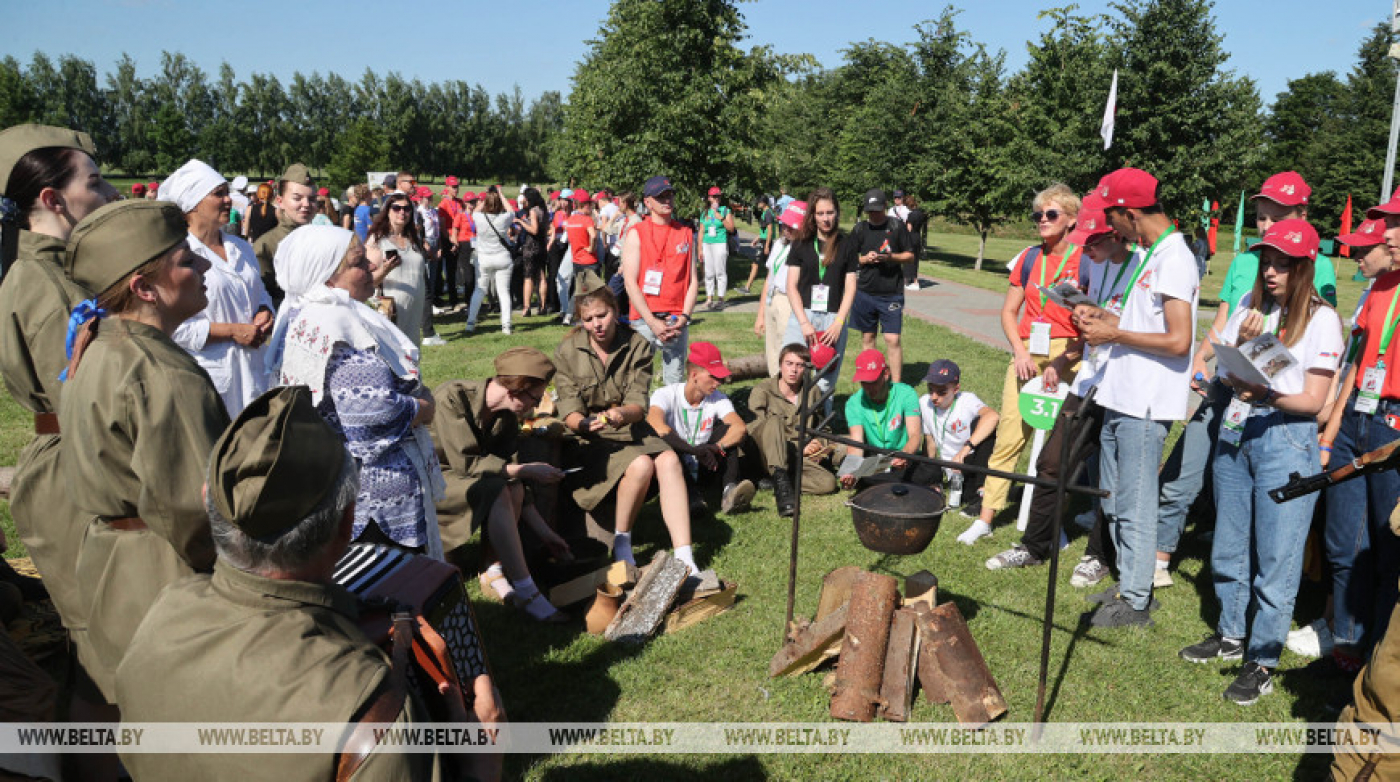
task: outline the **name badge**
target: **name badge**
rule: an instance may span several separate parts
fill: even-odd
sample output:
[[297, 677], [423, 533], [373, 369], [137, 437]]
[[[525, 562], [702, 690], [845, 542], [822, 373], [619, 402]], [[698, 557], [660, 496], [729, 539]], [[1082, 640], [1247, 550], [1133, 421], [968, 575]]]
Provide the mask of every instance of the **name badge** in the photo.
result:
[[1365, 370], [1355, 406], [1356, 411], [1362, 413], [1372, 413], [1377, 412], [1386, 376], [1386, 368], [1382, 360], [1375, 366]]
[[1045, 356], [1050, 355], [1051, 341], [1051, 324], [1046, 321], [1036, 321], [1031, 324], [1031, 332], [1029, 342], [1029, 350], [1032, 355]]
[[717, 235], [716, 226], [710, 224], [707, 228], [707, 235], [710, 237], [714, 237]]
[[825, 285], [813, 285], [811, 289], [810, 304], [810, 308], [816, 312], [828, 312], [829, 300], [829, 286]]
[[1232, 399], [1224, 414], [1219, 432], [1219, 440], [1237, 446], [1241, 441], [1244, 428], [1252, 408], [1251, 404], [1242, 401], [1236, 397]]
[[663, 276], [662, 270], [658, 269], [645, 270], [642, 290], [645, 295], [654, 296], [660, 295]]

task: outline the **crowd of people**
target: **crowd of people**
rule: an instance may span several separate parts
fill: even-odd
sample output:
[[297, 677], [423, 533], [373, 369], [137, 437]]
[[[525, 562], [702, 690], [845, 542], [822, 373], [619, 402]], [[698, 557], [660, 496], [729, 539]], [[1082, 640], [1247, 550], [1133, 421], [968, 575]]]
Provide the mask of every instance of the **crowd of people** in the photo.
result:
[[[771, 490], [779, 515], [792, 515], [795, 491], [819, 495], [893, 481], [930, 486], [972, 521], [957, 541], [975, 546], [1008, 503], [1009, 482], [957, 466], [1012, 470], [1030, 438], [1017, 401], [1028, 382], [1069, 393], [1035, 467], [1045, 477], [1088, 465], [1108, 495], [1091, 513], [1088, 549], [1069, 579], [1084, 588], [1119, 574], [1088, 620], [1100, 629], [1150, 625], [1190, 508], [1208, 481], [1216, 509], [1210, 566], [1220, 618], [1204, 640], [1179, 651], [1187, 662], [1245, 661], [1223, 697], [1245, 706], [1268, 693], [1291, 625], [1309, 529], [1317, 526], [1332, 574], [1328, 665], [1353, 678], [1385, 638], [1400, 569], [1388, 520], [1400, 488], [1393, 470], [1278, 504], [1265, 495], [1291, 473], [1310, 474], [1399, 438], [1400, 380], [1388, 376], [1400, 283], [1400, 194], [1367, 212], [1368, 221], [1344, 237], [1373, 285], [1345, 326], [1335, 310], [1336, 273], [1307, 217], [1308, 185], [1293, 171], [1268, 178], [1254, 198], [1261, 241], [1232, 262], [1208, 339], [1194, 339], [1201, 273], [1196, 255], [1158, 200], [1158, 180], [1134, 167], [1109, 172], [1087, 195], [1053, 184], [1030, 203], [1040, 241], [1012, 259], [1002, 321], [1012, 354], [998, 408], [963, 390], [957, 358], [931, 351], [922, 394], [904, 375], [903, 292], [916, 282], [926, 219], [913, 196], [870, 189], [849, 232], [830, 188], [759, 202], [749, 290], [763, 276], [754, 331], [764, 337], [767, 373], [740, 410], [721, 389], [731, 372], [715, 343], [691, 338], [693, 312], [725, 306], [735, 213], [716, 186], [694, 222], [678, 218], [672, 181], [655, 175], [635, 193], [580, 190], [461, 193], [455, 176], [436, 195], [407, 171], [349, 189], [334, 207], [303, 164], [291, 164], [275, 183], [248, 186], [195, 159], [124, 200], [101, 176], [86, 134], [31, 124], [0, 131], [0, 184], [5, 200], [0, 370], [13, 397], [34, 414], [35, 438], [20, 456], [11, 512], [77, 651], [70, 717], [88, 720], [286, 719], [281, 676], [221, 689], [217, 708], [163, 695], [194, 689], [237, 642], [313, 682], [356, 677], [345, 699], [321, 702], [297, 675], [304, 721], [352, 721], [371, 701], [389, 662], [358, 630], [330, 570], [353, 542], [444, 560], [480, 532], [482, 590], [540, 622], [570, 622], [535, 584], [529, 548], [536, 543], [561, 561], [572, 555], [554, 516], [566, 504], [613, 528], [612, 559], [635, 565], [631, 532], [654, 491], [675, 558], [699, 575], [691, 531], [713, 486], [724, 515], [745, 512], [759, 490]], [[492, 295], [508, 336], [513, 314], [559, 313], [567, 328], [552, 356], [525, 346], [501, 351], [490, 377], [453, 379], [429, 389], [420, 376], [421, 346], [442, 344], [433, 322], [468, 293], [466, 331], [477, 329]], [[796, 450], [802, 408], [816, 426], [842, 373], [849, 330], [861, 338], [844, 413], [851, 456], [892, 456], [885, 471], [857, 479], [820, 437]], [[1054, 495], [1036, 491], [1021, 543], [986, 560], [992, 571], [1039, 566], [1054, 548]], [[1393, 695], [1374, 668], [1359, 680], [1347, 719], [1374, 720]], [[561, 430], [554, 457], [526, 456], [521, 424], [547, 409]], [[131, 769], [163, 776], [205, 773], [200, 757], [130, 756]], [[490, 679], [462, 683], [480, 721], [503, 719]], [[1256, 373], [1208, 370], [1215, 349], [1258, 363]], [[1185, 421], [1176, 467], [1158, 475], [1168, 432]], [[386, 775], [424, 774], [411, 755]], [[393, 718], [423, 718], [410, 701]], [[801, 399], [807, 369], [818, 380]], [[1061, 440], [1076, 444], [1061, 464]]]

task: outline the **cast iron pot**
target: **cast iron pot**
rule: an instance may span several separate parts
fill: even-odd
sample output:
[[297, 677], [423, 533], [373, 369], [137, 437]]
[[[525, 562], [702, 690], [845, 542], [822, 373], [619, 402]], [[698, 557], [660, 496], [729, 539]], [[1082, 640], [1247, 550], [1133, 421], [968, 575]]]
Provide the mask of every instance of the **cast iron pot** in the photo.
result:
[[848, 501], [859, 540], [868, 549], [881, 553], [901, 555], [917, 554], [925, 550], [937, 532], [942, 514], [947, 507], [941, 494], [923, 486], [904, 483], [890, 483], [873, 486], [861, 492]]

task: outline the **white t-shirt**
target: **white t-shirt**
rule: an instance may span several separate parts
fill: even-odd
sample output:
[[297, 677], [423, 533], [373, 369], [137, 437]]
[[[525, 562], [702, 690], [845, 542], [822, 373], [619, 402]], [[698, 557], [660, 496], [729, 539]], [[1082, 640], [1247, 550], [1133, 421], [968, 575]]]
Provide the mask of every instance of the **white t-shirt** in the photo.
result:
[[1146, 266], [1127, 295], [1119, 327], [1124, 331], [1161, 334], [1167, 330], [1164, 306], [1168, 297], [1190, 302], [1190, 323], [1193, 328], [1191, 346], [1182, 356], [1167, 357], [1118, 344], [1112, 345], [1096, 400], [1105, 408], [1133, 417], [1163, 421], [1185, 420], [1187, 416], [1191, 359], [1194, 349], [1194, 326], [1196, 322], [1199, 287], [1199, 276], [1194, 257], [1179, 231], [1165, 237], [1146, 260]]
[[938, 411], [930, 394], [924, 394], [918, 399], [923, 434], [933, 438], [938, 445], [939, 457], [946, 460], [951, 459], [967, 444], [979, 415], [986, 405], [974, 394], [964, 391], [957, 395], [947, 411]]
[[[1086, 254], [1079, 267], [1081, 279], [1087, 280], [1086, 294], [1110, 313], [1121, 316], [1123, 305], [1123, 293], [1135, 268], [1145, 254], [1144, 249], [1136, 248], [1125, 263], [1094, 263]], [[1070, 393], [1083, 398], [1090, 388], [1100, 383], [1103, 377], [1111, 347], [1106, 345], [1095, 348], [1086, 344], [1080, 367], [1070, 386]]]
[[773, 243], [771, 252], [767, 260], [768, 271], [765, 284], [767, 301], [771, 303], [774, 295], [786, 295], [787, 280], [786, 261], [791, 247], [786, 240], [780, 238]]
[[699, 445], [708, 442], [715, 422], [736, 411], [731, 402], [718, 388], [702, 400], [698, 406], [691, 406], [684, 396], [685, 382], [662, 387], [651, 394], [650, 406], [661, 409], [665, 416], [666, 423], [682, 438], [691, 445]]
[[[1299, 362], [1273, 376], [1271, 387], [1280, 394], [1296, 394], [1304, 391], [1307, 370], [1315, 369], [1336, 371], [1340, 362], [1344, 341], [1340, 318], [1332, 308], [1324, 306], [1314, 312], [1301, 339], [1287, 350]], [[1232, 345], [1238, 340], [1240, 325], [1251, 309], [1251, 292], [1245, 295], [1224, 328], [1221, 343]], [[1265, 316], [1264, 331], [1277, 333], [1283, 313], [1281, 308], [1275, 307]], [[1253, 413], [1270, 413], [1272, 408], [1260, 406]]]

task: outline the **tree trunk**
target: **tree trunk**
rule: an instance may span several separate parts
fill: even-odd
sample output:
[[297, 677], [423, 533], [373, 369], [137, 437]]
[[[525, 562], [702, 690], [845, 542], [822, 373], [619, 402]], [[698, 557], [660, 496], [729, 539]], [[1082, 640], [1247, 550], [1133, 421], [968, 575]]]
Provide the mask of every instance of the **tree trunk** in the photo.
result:
[[978, 253], [974, 268], [978, 271], [982, 270], [983, 263], [985, 256], [985, 252], [989, 229], [984, 226], [978, 226], [979, 238], [979, 244]]

